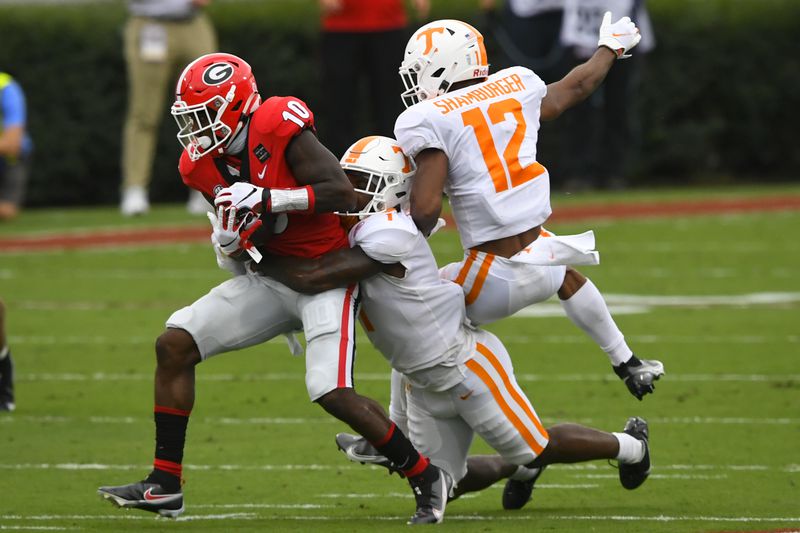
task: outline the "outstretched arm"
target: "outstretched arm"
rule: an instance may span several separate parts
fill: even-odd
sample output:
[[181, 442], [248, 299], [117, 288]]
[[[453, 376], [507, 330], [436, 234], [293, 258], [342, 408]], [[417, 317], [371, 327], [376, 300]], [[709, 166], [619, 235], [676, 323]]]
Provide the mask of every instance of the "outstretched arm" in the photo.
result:
[[547, 93], [541, 104], [541, 120], [547, 121], [555, 119], [568, 109], [583, 101], [599, 87], [616, 59], [631, 57], [625, 53], [637, 45], [641, 37], [638, 29], [627, 16], [611, 24], [611, 12], [606, 12], [599, 31], [598, 49], [589, 60], [570, 71], [563, 79], [547, 86]]
[[555, 119], [568, 109], [583, 101], [598, 88], [617, 58], [616, 54], [609, 49], [601, 46], [589, 60], [574, 68], [562, 79], [547, 86], [547, 93], [541, 103], [541, 120], [546, 121]]
[[355, 247], [336, 250], [314, 259], [280, 256], [273, 256], [267, 257], [256, 266], [259, 272], [276, 280], [296, 291], [307, 294], [314, 294], [340, 287], [345, 287], [396, 266], [383, 264], [368, 257], [360, 247]]
[[417, 171], [412, 181], [412, 186], [410, 196], [410, 205], [411, 215], [416, 225], [423, 234], [427, 236], [437, 223], [441, 210], [444, 186], [448, 173], [449, 160], [443, 151], [436, 149], [425, 149], [416, 156]]
[[318, 213], [337, 211], [352, 211], [356, 204], [356, 193], [336, 158], [317, 138], [313, 132], [305, 130], [293, 139], [288, 145], [285, 152], [287, 162], [298, 184], [311, 186], [314, 194], [314, 211]]

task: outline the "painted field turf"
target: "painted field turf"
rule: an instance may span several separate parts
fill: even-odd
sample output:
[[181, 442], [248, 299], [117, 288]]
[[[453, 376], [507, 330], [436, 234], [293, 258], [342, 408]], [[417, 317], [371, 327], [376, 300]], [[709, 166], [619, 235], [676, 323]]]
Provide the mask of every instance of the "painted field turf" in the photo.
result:
[[[606, 357], [549, 302], [489, 328], [506, 341], [520, 382], [546, 423], [571, 421], [619, 432], [628, 416], [640, 415], [650, 422], [654, 474], [640, 489], [630, 492], [620, 487], [616, 469], [604, 462], [551, 467], [540, 480], [532, 502], [516, 513], [500, 509], [501, 484], [448, 505], [443, 531], [767, 531], [800, 529], [800, 239], [800, 211], [705, 216], [566, 222], [548, 226], [560, 234], [595, 228], [602, 265], [581, 269], [607, 294], [618, 323], [639, 356], [663, 360], [667, 371], [653, 395], [638, 403], [612, 373]], [[209, 245], [195, 243], [72, 251], [0, 254], [0, 295], [8, 306], [7, 327], [17, 372], [17, 412], [0, 416], [0, 530], [143, 531], [400, 531], [415, 508], [406, 482], [381, 470], [348, 463], [333, 443], [334, 433], [348, 429], [308, 402], [303, 382], [304, 362], [291, 356], [282, 340], [215, 358], [197, 367], [198, 391], [184, 460], [186, 513], [178, 522], [159, 519], [148, 513], [118, 510], [95, 496], [98, 485], [134, 482], [148, 473], [153, 453], [152, 392], [153, 344], [170, 312], [196, 299], [227, 276], [216, 267]], [[151, 218], [121, 221], [115, 210], [29, 211], [22, 220], [0, 227], [0, 238], [45, 231], [109, 227], [153, 227], [177, 223], [201, 226], [205, 218], [190, 218], [178, 207], [158, 207]], [[358, 390], [387, 404], [389, 383], [387, 365], [360, 333], [356, 378]], [[455, 232], [441, 232], [431, 240], [441, 264], [461, 256]], [[696, 199], [710, 193], [671, 191], [670, 200]], [[476, 441], [475, 453], [489, 453], [489, 447]]]

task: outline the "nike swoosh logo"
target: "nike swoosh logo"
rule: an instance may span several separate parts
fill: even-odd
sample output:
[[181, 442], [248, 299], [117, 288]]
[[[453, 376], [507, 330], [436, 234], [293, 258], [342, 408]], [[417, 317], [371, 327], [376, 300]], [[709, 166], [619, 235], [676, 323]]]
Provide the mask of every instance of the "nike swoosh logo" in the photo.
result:
[[237, 205], [241, 204], [243, 202], [248, 199], [248, 198], [254, 194], [255, 194], [257, 189], [253, 188], [250, 193], [245, 196]]
[[152, 488], [148, 488], [144, 493], [144, 500], [149, 501], [159, 501], [167, 499], [173, 499], [178, 495], [172, 494], [160, 495], [156, 495], [152, 494]]
[[459, 396], [461, 400], [466, 400], [472, 395], [474, 391], [472, 390], [467, 393], [467, 394]]
[[265, 166], [258, 174], [258, 176], [259, 180], [263, 180], [267, 167]]

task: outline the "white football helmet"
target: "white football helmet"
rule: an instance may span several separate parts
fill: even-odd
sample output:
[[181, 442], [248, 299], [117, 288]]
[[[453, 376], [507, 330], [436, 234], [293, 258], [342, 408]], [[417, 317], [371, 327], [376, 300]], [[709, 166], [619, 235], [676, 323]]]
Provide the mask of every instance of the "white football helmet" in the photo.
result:
[[408, 204], [410, 181], [416, 170], [413, 160], [404, 154], [395, 139], [381, 136], [369, 136], [356, 141], [345, 153], [340, 161], [341, 167], [351, 175], [355, 173], [359, 180], [358, 185], [354, 187], [357, 192], [363, 193], [371, 197], [366, 206], [356, 213], [338, 213], [342, 215], [353, 215], [364, 216], [389, 209], [399, 205], [402, 207]]
[[424, 25], [414, 33], [407, 44], [399, 72], [406, 89], [401, 95], [404, 105], [408, 107], [421, 101], [436, 97], [447, 92], [454, 83], [488, 76], [489, 68], [483, 37], [475, 28], [463, 22], [455, 20], [439, 20]]

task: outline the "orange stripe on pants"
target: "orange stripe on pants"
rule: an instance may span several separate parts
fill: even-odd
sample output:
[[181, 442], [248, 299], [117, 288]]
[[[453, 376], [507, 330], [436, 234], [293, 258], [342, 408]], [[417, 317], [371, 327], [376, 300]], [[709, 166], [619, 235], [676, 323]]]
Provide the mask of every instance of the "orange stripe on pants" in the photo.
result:
[[482, 262], [475, 280], [465, 299], [466, 305], [471, 305], [476, 301], [481, 291], [483, 285], [488, 275], [488, 272], [495, 256], [491, 254], [487, 254]]
[[495, 370], [500, 376], [505, 386], [515, 400], [530, 418], [533, 422], [540, 434], [545, 438], [549, 438], [547, 431], [542, 425], [539, 419], [531, 409], [528, 402], [517, 390], [513, 385], [510, 378], [497, 357], [491, 351], [488, 347], [480, 343], [476, 343], [477, 350], [488, 360]]
[[467, 276], [477, 256], [477, 252], [474, 250], [470, 250], [467, 260], [464, 263], [457, 276], [454, 281], [456, 283], [463, 286]]
[[493, 397], [507, 418], [517, 430], [526, 442], [537, 455], [541, 453], [543, 449], [507, 403], [503, 397], [497, 385], [492, 379], [490, 375], [486, 372], [476, 360], [472, 359], [466, 362], [466, 366], [476, 374], [486, 385], [490, 390]]

